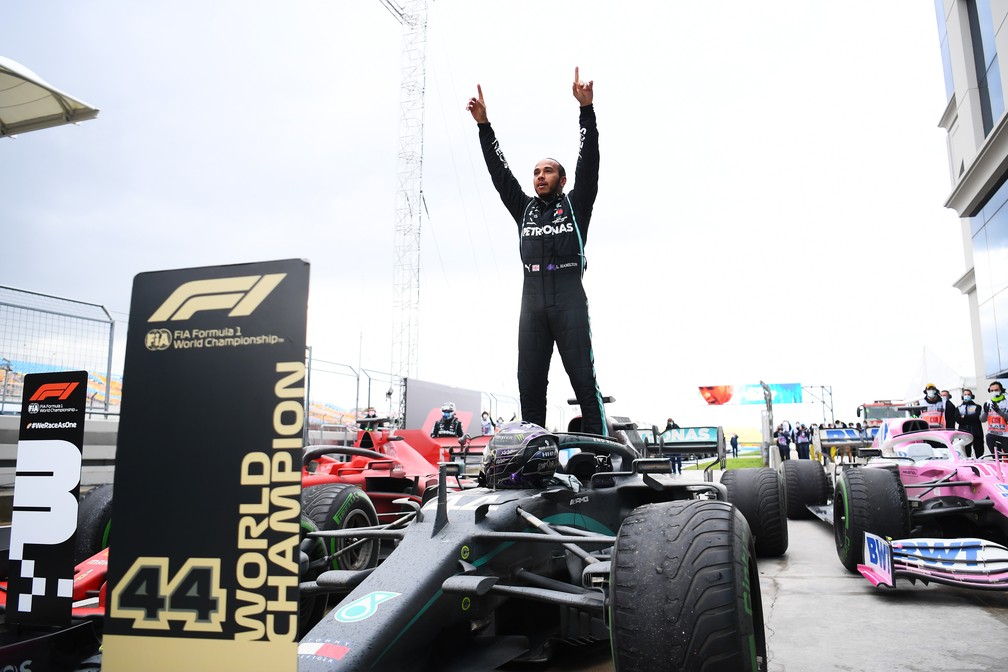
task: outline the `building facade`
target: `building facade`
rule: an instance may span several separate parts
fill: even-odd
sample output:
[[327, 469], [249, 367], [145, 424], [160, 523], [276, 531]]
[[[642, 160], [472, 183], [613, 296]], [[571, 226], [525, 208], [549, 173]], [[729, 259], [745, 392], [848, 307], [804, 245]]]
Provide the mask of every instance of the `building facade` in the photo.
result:
[[1008, 206], [1008, 119], [1005, 115], [1005, 92], [1008, 88], [1008, 65], [998, 55], [1008, 53], [1008, 0], [934, 0], [945, 81], [947, 104], [939, 123], [947, 132], [949, 167], [952, 187], [944, 206], [954, 209], [960, 217], [966, 270], [954, 285], [968, 298], [973, 338], [975, 375], [978, 381], [1008, 377]]

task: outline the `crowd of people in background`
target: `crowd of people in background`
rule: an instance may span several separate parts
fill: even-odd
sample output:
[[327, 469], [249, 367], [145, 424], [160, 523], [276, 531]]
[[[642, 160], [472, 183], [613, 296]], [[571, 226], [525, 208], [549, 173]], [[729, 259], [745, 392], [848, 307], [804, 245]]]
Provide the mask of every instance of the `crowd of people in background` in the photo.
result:
[[[940, 415], [945, 429], [957, 429], [972, 435], [973, 441], [964, 449], [967, 457], [982, 457], [985, 447], [994, 452], [994, 445], [1008, 453], [1008, 403], [1005, 399], [1005, 389], [999, 381], [994, 381], [987, 387], [992, 400], [981, 404], [975, 401], [972, 390], [963, 387], [959, 405], [953, 403], [949, 390], [939, 390], [934, 384], [928, 384], [923, 391], [925, 396], [918, 406], [921, 414]], [[870, 441], [869, 426], [860, 422], [849, 423], [841, 420], [807, 424], [799, 422], [794, 425], [787, 421], [778, 424], [772, 436], [782, 460], [790, 459], [793, 445], [798, 459], [810, 459], [814, 435], [822, 429], [854, 429], [864, 441]], [[442, 417], [435, 422], [430, 436], [462, 436], [462, 425], [455, 413], [455, 403], [447, 402], [441, 407]], [[494, 421], [489, 412], [483, 410], [480, 423], [482, 436], [493, 435], [505, 422], [501, 416]], [[373, 429], [379, 421], [374, 407], [369, 407], [360, 422], [364, 429]], [[730, 439], [732, 456], [738, 458], [738, 434], [734, 433]], [[682, 456], [674, 456], [672, 472], [682, 474]], [[668, 418], [665, 432], [680, 427], [672, 418]], [[984, 423], [987, 427], [985, 438]]]
[[[462, 423], [456, 415], [456, 405], [452, 402], [446, 402], [442, 407], [442, 418], [436, 421], [431, 433], [432, 438], [448, 436], [462, 437], [463, 433]], [[481, 413], [480, 429], [482, 437], [493, 435], [504, 422], [503, 417], [498, 417], [495, 423], [487, 410]]]
[[801, 421], [793, 426], [787, 421], [779, 423], [772, 435], [782, 460], [788, 460], [791, 456], [791, 447], [793, 443], [798, 459], [811, 459], [811, 447], [815, 434], [822, 429], [854, 429], [863, 440], [868, 441], [868, 425], [860, 422], [851, 423], [835, 420], [827, 423], [812, 423], [807, 425]]
[[[1000, 450], [1008, 450], [1008, 405], [1005, 401], [1005, 388], [999, 381], [995, 380], [988, 387], [989, 401], [980, 404], [975, 401], [972, 389], [964, 387], [961, 391], [960, 404], [956, 405], [952, 400], [949, 390], [940, 390], [933, 384], [928, 384], [924, 390], [925, 397], [921, 403], [925, 412], [942, 414], [945, 429], [957, 429], [972, 435], [973, 441], [964, 448], [967, 457], [981, 458], [984, 453], [985, 447], [993, 453], [996, 447]], [[983, 426], [986, 422], [987, 428], [985, 439]]]
[[[976, 401], [971, 388], [961, 388], [959, 405], [953, 401], [951, 391], [929, 384], [923, 389], [924, 397], [917, 405], [916, 415], [940, 416], [943, 429], [958, 430], [970, 434], [973, 438], [972, 442], [964, 447], [965, 457], [981, 458], [987, 448], [993, 453], [995, 446], [1008, 453], [1008, 402], [1005, 397], [1005, 387], [996, 379], [987, 387], [992, 399], [981, 404]], [[782, 460], [790, 459], [792, 443], [799, 459], [809, 459], [809, 447], [816, 432], [822, 429], [855, 429], [864, 441], [870, 441], [869, 426], [860, 422], [852, 423], [834, 420], [828, 423], [806, 425], [801, 422], [792, 427], [787, 421], [778, 424], [773, 434], [774, 442], [778, 449]]]

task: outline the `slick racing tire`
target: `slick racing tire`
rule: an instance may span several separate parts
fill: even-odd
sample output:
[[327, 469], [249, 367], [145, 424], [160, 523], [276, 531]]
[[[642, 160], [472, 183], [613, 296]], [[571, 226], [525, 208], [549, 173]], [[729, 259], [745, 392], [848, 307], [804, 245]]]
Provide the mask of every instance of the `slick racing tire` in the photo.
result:
[[810, 518], [813, 514], [807, 509], [807, 505], [821, 505], [827, 503], [830, 493], [830, 484], [823, 467], [818, 461], [804, 460], [788, 460], [783, 463], [782, 468], [786, 489], [787, 515], [791, 520]]
[[834, 530], [837, 553], [841, 563], [849, 572], [856, 572], [858, 564], [863, 562], [864, 532], [899, 540], [909, 536], [910, 525], [908, 501], [905, 489], [896, 472], [886, 468], [848, 468], [838, 478], [834, 498]]
[[91, 489], [81, 497], [78, 510], [78, 524], [76, 536], [74, 561], [77, 565], [109, 546], [110, 538], [113, 488], [112, 484], [105, 484]]
[[639, 506], [623, 520], [613, 551], [610, 587], [611, 646], [615, 670], [643, 672], [678, 670], [689, 672], [766, 671], [766, 640], [753, 537], [743, 515], [728, 502], [709, 500], [689, 500]]
[[719, 482], [726, 487], [728, 494], [728, 501], [736, 506], [745, 518], [755, 539], [755, 549], [757, 557], [780, 557], [786, 552], [788, 545], [788, 530], [786, 510], [786, 494], [783, 480], [775, 469], [769, 468], [744, 468], [724, 471]]
[[[324, 484], [305, 488], [302, 493], [302, 512], [322, 531], [339, 530], [378, 525], [376, 509], [367, 494], [357, 486], [346, 484]], [[348, 538], [330, 538], [325, 540], [328, 553], [333, 556], [332, 569], [359, 570], [372, 568], [378, 565], [380, 546], [379, 540], [364, 541]]]

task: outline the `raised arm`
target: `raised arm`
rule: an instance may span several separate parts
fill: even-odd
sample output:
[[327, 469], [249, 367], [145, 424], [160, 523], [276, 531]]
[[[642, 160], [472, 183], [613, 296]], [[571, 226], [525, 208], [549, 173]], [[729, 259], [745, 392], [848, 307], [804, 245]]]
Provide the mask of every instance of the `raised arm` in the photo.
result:
[[599, 156], [598, 133], [593, 102], [593, 81], [584, 82], [580, 80], [578, 68], [576, 66], [573, 87], [573, 94], [581, 106], [579, 114], [580, 136], [580, 143], [575, 175], [574, 187], [570, 194], [571, 201], [578, 215], [581, 234], [586, 242], [592, 211], [598, 190], [599, 168]]
[[514, 220], [520, 224], [525, 206], [530, 198], [524, 194], [517, 180], [512, 173], [500, 149], [494, 132], [489, 122], [481, 86], [477, 84], [477, 97], [470, 98], [466, 107], [478, 124], [481, 147], [492, 182], [502, 201]]
[[478, 83], [477, 88], [478, 96], [470, 98], [466, 108], [471, 114], [477, 123], [489, 123], [486, 108], [482, 92], [481, 87]]
[[[593, 79], [586, 82], [581, 81], [579, 77], [579, 70], [577, 66], [575, 68], [574, 80], [572, 89], [574, 96], [582, 107], [593, 104]], [[479, 101], [482, 103], [482, 96]], [[485, 108], [484, 115], [485, 117]]]

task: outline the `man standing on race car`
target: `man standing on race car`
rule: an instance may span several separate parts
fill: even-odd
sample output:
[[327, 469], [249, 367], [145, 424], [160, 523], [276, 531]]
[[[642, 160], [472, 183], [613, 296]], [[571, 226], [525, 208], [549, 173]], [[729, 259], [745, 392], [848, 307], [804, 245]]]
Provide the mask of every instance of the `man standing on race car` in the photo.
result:
[[1008, 407], [1005, 400], [1004, 387], [999, 381], [993, 381], [989, 386], [988, 392], [992, 395], [991, 400], [984, 404], [980, 416], [980, 420], [987, 423], [987, 432], [986, 445], [996, 456], [995, 447], [1001, 452], [1008, 451]]
[[[981, 417], [982, 407], [973, 400], [972, 391], [965, 387], [962, 391], [962, 404], [957, 408], [958, 430], [970, 433], [974, 437], [970, 445], [976, 458], [980, 458], [984, 451], [984, 441]], [[971, 450], [969, 446], [964, 450], [969, 458]]]
[[432, 438], [455, 436], [459, 437], [463, 436], [463, 430], [461, 422], [455, 415], [456, 407], [453, 402], [447, 402], [442, 405], [442, 418], [436, 421], [431, 433]]
[[583, 432], [608, 435], [601, 395], [596, 381], [587, 300], [581, 280], [586, 267], [584, 248], [598, 186], [599, 157], [597, 128], [593, 102], [593, 81], [582, 82], [576, 67], [572, 93], [580, 105], [580, 148], [575, 173], [576, 187], [567, 195], [563, 190], [567, 180], [564, 167], [553, 158], [539, 160], [533, 171], [534, 197], [526, 195], [505, 160], [489, 121], [481, 87], [477, 85], [478, 96], [469, 99], [467, 107], [478, 125], [480, 143], [492, 181], [506, 207], [517, 224], [520, 236], [520, 252], [525, 274], [519, 323], [518, 380], [522, 418], [543, 427], [546, 423], [548, 371], [555, 341], [581, 410]]

